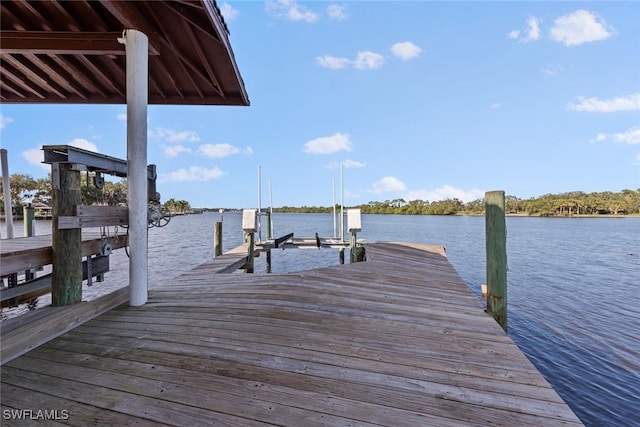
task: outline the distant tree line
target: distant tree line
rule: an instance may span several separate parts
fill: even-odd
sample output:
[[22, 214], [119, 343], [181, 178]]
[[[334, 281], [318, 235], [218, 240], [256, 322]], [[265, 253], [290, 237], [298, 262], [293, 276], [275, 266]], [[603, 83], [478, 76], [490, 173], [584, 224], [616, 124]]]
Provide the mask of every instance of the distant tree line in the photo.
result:
[[[618, 192], [611, 191], [586, 193], [578, 191], [556, 194], [550, 194], [528, 199], [521, 199], [515, 196], [506, 196], [506, 214], [537, 216], [617, 215], [640, 215], [640, 188], [636, 190], [624, 189]], [[361, 209], [363, 213], [376, 214], [439, 215], [484, 215], [484, 200], [480, 199], [465, 203], [456, 198], [438, 201], [415, 200], [398, 199], [375, 201], [349, 207]], [[51, 197], [51, 177], [37, 179], [25, 174], [12, 174], [10, 178], [11, 182], [11, 196], [15, 213], [22, 215], [22, 205], [27, 201], [49, 205]], [[94, 185], [94, 173], [81, 173], [82, 204], [125, 205], [127, 196], [126, 179], [115, 182], [106, 181], [101, 189]], [[304, 206], [300, 207], [284, 206], [273, 210], [279, 212], [328, 213], [333, 212], [333, 207]], [[163, 205], [173, 214], [191, 213], [193, 210], [188, 201], [171, 199]], [[3, 192], [0, 191], [0, 204], [4, 210]], [[0, 178], [0, 190], [3, 182]]]
[[[22, 216], [22, 206], [27, 203], [34, 205], [49, 205], [52, 197], [51, 177], [36, 179], [26, 174], [11, 174], [10, 179], [10, 190], [14, 215]], [[81, 203], [89, 205], [96, 204], [113, 206], [126, 205], [127, 201], [127, 182], [125, 178], [115, 182], [105, 180], [102, 189], [95, 185], [95, 173], [80, 172]], [[191, 213], [192, 209], [188, 201], [171, 199], [163, 205], [173, 214]], [[0, 177], [0, 205], [4, 213], [4, 196], [2, 179]]]
[[[538, 197], [527, 199], [523, 199], [513, 196], [505, 196], [505, 209], [507, 214], [538, 216], [614, 215], [640, 215], [640, 189], [634, 190], [625, 189], [619, 192], [601, 192], [585, 193], [580, 191], [555, 194], [548, 194]], [[414, 200], [408, 201], [401, 199], [387, 200], [383, 202], [371, 201], [366, 204], [351, 206], [353, 208], [360, 208], [362, 213], [375, 214], [439, 215], [484, 215], [484, 199], [479, 199], [465, 203], [456, 198], [439, 201]], [[334, 207], [296, 207], [284, 206], [273, 210], [279, 212], [331, 213]]]

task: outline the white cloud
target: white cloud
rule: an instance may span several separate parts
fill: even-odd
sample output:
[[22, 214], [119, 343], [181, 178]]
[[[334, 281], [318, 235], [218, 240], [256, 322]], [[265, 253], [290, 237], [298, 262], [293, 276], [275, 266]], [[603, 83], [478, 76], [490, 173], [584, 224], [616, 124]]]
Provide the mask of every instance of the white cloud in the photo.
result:
[[336, 70], [345, 68], [350, 66], [352, 61], [346, 58], [335, 57], [328, 55], [324, 55], [316, 58], [317, 63], [322, 67]]
[[405, 61], [411, 59], [418, 57], [422, 51], [420, 47], [408, 41], [404, 42], [395, 43], [391, 48], [392, 53], [397, 57]]
[[46, 171], [50, 171], [50, 165], [42, 163], [44, 159], [44, 154], [42, 150], [37, 148], [33, 148], [24, 151], [21, 153], [23, 158], [30, 164], [38, 167]]
[[330, 18], [336, 20], [343, 20], [347, 19], [347, 16], [345, 12], [345, 6], [341, 6], [336, 4], [330, 4], [327, 8], [327, 13]]
[[249, 147], [246, 147], [243, 151], [244, 154], [250, 155], [254, 153], [254, 149], [253, 151], [252, 147], [248, 146]]
[[557, 74], [563, 70], [563, 67], [559, 65], [550, 65], [540, 69], [543, 74], [550, 76]]
[[494, 102], [491, 106], [491, 109], [497, 109], [501, 108], [502, 104], [498, 102]]
[[554, 25], [550, 31], [550, 38], [557, 42], [562, 43], [566, 46], [572, 46], [606, 39], [610, 37], [614, 34], [614, 30], [602, 18], [598, 17], [595, 13], [584, 10], [578, 10], [574, 12], [560, 17], [555, 20]]
[[640, 126], [635, 126], [623, 132], [610, 134], [602, 133], [598, 133], [596, 137], [590, 140], [591, 143], [601, 142], [609, 140], [615, 143], [640, 144]]
[[606, 100], [601, 100], [596, 97], [588, 98], [582, 97], [578, 97], [576, 103], [570, 103], [565, 107], [570, 110], [592, 112], [606, 112], [629, 111], [633, 111], [640, 110], [640, 93], [630, 95]]
[[384, 63], [384, 57], [377, 53], [369, 51], [360, 51], [353, 60], [346, 58], [327, 55], [316, 57], [316, 62], [322, 67], [335, 70], [347, 68], [364, 69], [376, 69], [381, 67]]
[[127, 119], [127, 114], [125, 113], [121, 113], [117, 115], [117, 119], [121, 121], [126, 121]]
[[616, 133], [612, 135], [613, 142], [619, 143], [636, 144], [640, 144], [640, 126], [636, 126], [624, 132], [620, 133]]
[[83, 138], [76, 138], [69, 142], [67, 145], [69, 145], [86, 150], [98, 153], [99, 151], [97, 147], [96, 144], [93, 143]]
[[596, 137], [590, 140], [590, 143], [593, 143], [605, 141], [607, 138], [607, 134], [603, 133], [598, 133]]
[[220, 144], [204, 144], [199, 146], [196, 153], [203, 155], [207, 157], [217, 158], [221, 158], [226, 157], [230, 155], [237, 154], [241, 152], [240, 148], [234, 146], [227, 143]]
[[238, 10], [233, 8], [233, 7], [226, 2], [223, 2], [220, 8], [220, 11], [226, 21], [229, 22], [235, 20], [239, 14]]
[[526, 30], [522, 31], [518, 30], [514, 30], [508, 33], [507, 37], [511, 39], [516, 40], [521, 43], [526, 43], [540, 39], [541, 35], [540, 28], [540, 20], [535, 17], [530, 17], [527, 21], [527, 26]]
[[[25, 150], [21, 153], [23, 158], [30, 164], [38, 167], [42, 169], [51, 172], [50, 165], [42, 163], [44, 160], [44, 153], [41, 148], [34, 148]], [[66, 144], [69, 145], [86, 150], [94, 152], [99, 152], [97, 145], [83, 138], [75, 138]]]
[[197, 166], [192, 166], [188, 169], [182, 169], [169, 173], [159, 175], [159, 182], [177, 182], [200, 181], [208, 181], [219, 178], [224, 175], [223, 171], [217, 167], [212, 168], [208, 168]]
[[192, 150], [189, 148], [182, 145], [175, 145], [173, 146], [169, 146], [165, 148], [164, 152], [166, 156], [171, 157], [177, 157], [179, 154], [184, 153], [190, 153]]
[[164, 140], [168, 142], [196, 142], [200, 141], [200, 135], [195, 131], [190, 130], [182, 131], [177, 131], [173, 129], [167, 128], [156, 127], [155, 129], [149, 131], [149, 136], [157, 138]]
[[332, 162], [328, 164], [327, 165], [328, 168], [333, 169], [339, 168], [342, 166], [345, 168], [358, 168], [365, 167], [366, 163], [348, 159], [347, 159], [343, 161], [338, 161]]
[[518, 39], [520, 35], [520, 31], [518, 30], [514, 30], [510, 32], [507, 35], [508, 38], [516, 40]]
[[351, 142], [348, 134], [338, 133], [331, 136], [316, 138], [316, 139], [306, 142], [304, 146], [304, 151], [311, 154], [329, 154], [341, 151], [351, 151]]
[[6, 126], [8, 124], [13, 122], [13, 119], [7, 116], [6, 116], [0, 112], [0, 130], [4, 129]]
[[485, 193], [484, 191], [476, 189], [468, 190], [464, 190], [448, 185], [443, 186], [432, 190], [419, 189], [421, 190], [414, 190], [407, 192], [403, 199], [408, 200], [415, 200], [438, 201], [456, 198], [457, 199], [465, 203], [483, 198]]
[[381, 67], [384, 63], [384, 57], [380, 54], [369, 51], [362, 51], [357, 54], [356, 58], [353, 62], [354, 67], [357, 69], [376, 69]]
[[401, 192], [406, 190], [406, 187], [404, 183], [398, 179], [392, 176], [387, 176], [374, 183], [370, 191], [375, 194], [385, 193], [390, 192]]
[[301, 21], [309, 23], [317, 22], [318, 18], [318, 15], [305, 7], [298, 4], [296, 0], [274, 0], [266, 2], [266, 8], [269, 13], [275, 16], [293, 21]]

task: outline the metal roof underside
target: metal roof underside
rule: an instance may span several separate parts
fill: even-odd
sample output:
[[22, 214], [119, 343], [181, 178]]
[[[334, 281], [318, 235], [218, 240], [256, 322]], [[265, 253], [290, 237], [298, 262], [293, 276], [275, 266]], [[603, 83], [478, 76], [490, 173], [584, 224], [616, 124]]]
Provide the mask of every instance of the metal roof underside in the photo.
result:
[[27, 1], [1, 0], [0, 5], [0, 102], [7, 103], [124, 104], [126, 100], [126, 66], [125, 47], [117, 41], [125, 29], [134, 29], [144, 32], [149, 38], [149, 103], [181, 105], [249, 105], [249, 100], [228, 39], [228, 31], [218, 8], [213, 0], [144, 1], [72, 0]]

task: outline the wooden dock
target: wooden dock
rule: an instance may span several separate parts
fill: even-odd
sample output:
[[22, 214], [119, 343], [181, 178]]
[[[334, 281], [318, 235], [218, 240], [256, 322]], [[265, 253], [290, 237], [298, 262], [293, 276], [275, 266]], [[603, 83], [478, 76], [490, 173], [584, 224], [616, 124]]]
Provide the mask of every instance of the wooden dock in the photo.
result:
[[[367, 262], [285, 274], [213, 274], [217, 267], [201, 266], [150, 292], [149, 302], [143, 307], [120, 306], [7, 363], [1, 369], [1, 409], [66, 409], [59, 422], [68, 425], [225, 425], [354, 426], [377, 425], [400, 426], [581, 426], [580, 421], [494, 320], [453, 269], [440, 246], [382, 243], [366, 245]], [[3, 420], [3, 425], [25, 425], [23, 421]]]

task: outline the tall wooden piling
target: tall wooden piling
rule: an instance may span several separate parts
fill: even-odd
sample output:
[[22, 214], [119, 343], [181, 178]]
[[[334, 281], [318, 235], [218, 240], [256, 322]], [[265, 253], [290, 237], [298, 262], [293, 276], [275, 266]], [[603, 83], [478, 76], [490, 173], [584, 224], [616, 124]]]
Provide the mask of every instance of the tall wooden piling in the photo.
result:
[[34, 225], [35, 215], [35, 208], [31, 204], [23, 207], [24, 229], [24, 237], [31, 237], [35, 235]]
[[81, 229], [58, 229], [58, 220], [59, 216], [70, 216], [75, 215], [75, 207], [81, 203], [80, 171], [73, 170], [73, 165], [66, 163], [54, 163], [52, 167], [52, 186], [53, 190], [52, 205], [52, 213], [53, 217], [52, 228], [52, 306], [62, 306], [80, 302], [82, 298], [82, 264], [81, 241]]
[[222, 221], [216, 221], [214, 224], [214, 256], [216, 257], [221, 256], [223, 252], [222, 245]]
[[486, 252], [487, 286], [487, 310], [504, 330], [507, 331], [507, 265], [506, 242], [505, 199], [505, 191], [493, 191], [485, 193]]
[[255, 244], [255, 232], [249, 232], [247, 237], [248, 241], [247, 247], [248, 245], [247, 261], [245, 271], [248, 273], [254, 273], [254, 266], [255, 262], [254, 258]]
[[257, 217], [258, 213], [255, 209], [245, 209], [243, 212], [243, 219], [242, 226], [245, 238], [245, 242], [247, 246], [247, 262], [245, 266], [245, 271], [248, 273], [254, 273], [254, 261], [255, 239], [255, 234], [258, 229]]
[[[35, 234], [35, 208], [31, 204], [23, 207], [24, 229], [24, 237], [33, 237]], [[34, 279], [35, 277], [30, 268], [29, 270], [25, 270], [25, 280], [28, 281]]]
[[357, 235], [355, 231], [350, 231], [350, 263], [356, 263], [357, 261], [356, 253], [357, 243]]

